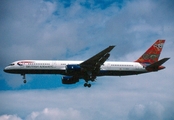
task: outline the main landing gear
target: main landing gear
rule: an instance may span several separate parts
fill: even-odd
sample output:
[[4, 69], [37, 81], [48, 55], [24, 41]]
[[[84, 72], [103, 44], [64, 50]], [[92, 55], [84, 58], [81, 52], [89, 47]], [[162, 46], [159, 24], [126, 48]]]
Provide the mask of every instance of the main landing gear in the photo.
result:
[[25, 74], [21, 74], [23, 77], [23, 82], [24, 84], [27, 83], [26, 77]]
[[87, 82], [86, 84], [85, 82], [84, 87], [86, 87], [90, 88], [91, 86], [90, 82], [89, 85]]
[[91, 86], [91, 84], [87, 82], [90, 81], [94, 82], [96, 78], [97, 77], [91, 77], [91, 79], [85, 79], [86, 83], [85, 82], [84, 87], [86, 87], [90, 88]]
[[84, 87], [86, 87], [90, 88], [91, 86], [91, 84], [87, 82], [91, 81], [94, 82], [96, 78], [96, 74], [94, 74], [91, 72], [87, 72], [87, 73], [84, 78], [84, 79], [86, 83], [85, 82]]

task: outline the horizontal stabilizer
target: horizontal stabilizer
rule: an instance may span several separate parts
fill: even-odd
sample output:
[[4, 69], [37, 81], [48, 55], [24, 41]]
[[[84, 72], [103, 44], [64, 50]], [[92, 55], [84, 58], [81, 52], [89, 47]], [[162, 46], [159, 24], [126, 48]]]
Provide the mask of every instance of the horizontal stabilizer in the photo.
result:
[[157, 68], [167, 61], [167, 60], [171, 58], [164, 58], [146, 67], [146, 69], [153, 69]]

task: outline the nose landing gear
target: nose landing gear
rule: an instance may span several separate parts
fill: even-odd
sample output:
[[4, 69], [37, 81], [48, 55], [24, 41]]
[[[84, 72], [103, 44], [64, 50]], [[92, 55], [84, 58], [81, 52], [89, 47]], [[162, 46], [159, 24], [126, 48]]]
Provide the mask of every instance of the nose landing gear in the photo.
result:
[[24, 85], [26, 82], [27, 84], [27, 80], [23, 80]]
[[24, 84], [27, 83], [26, 77], [25, 74], [21, 74], [23, 77], [23, 82]]

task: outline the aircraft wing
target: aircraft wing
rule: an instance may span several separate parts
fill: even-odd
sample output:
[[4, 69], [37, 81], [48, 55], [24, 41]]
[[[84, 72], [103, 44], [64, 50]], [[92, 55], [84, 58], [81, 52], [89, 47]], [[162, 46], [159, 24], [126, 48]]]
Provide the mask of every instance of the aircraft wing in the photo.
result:
[[98, 69], [99, 70], [101, 65], [109, 58], [110, 54], [108, 53], [116, 46], [110, 46], [108, 47], [102, 51], [90, 58], [80, 64], [81, 67], [88, 71], [93, 71]]

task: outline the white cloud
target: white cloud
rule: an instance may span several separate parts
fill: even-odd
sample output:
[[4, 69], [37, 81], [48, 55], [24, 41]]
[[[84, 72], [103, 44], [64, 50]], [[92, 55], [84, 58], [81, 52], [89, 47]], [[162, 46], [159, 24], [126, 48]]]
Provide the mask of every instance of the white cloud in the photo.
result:
[[45, 108], [43, 111], [39, 112], [33, 112], [25, 119], [28, 120], [42, 120], [40, 119], [45, 120], [49, 120], [47, 119], [54, 120], [81, 120], [82, 118], [79, 111], [75, 110], [71, 108], [70, 108], [66, 110], [61, 110], [57, 108]]
[[21, 118], [16, 115], [2, 115], [1, 117], [0, 115], [0, 120], [23, 120]]
[[[125, 2], [123, 8], [121, 9], [114, 4], [106, 9], [102, 10], [97, 7], [94, 9], [88, 9], [81, 5], [79, 1], [75, 1], [71, 3], [70, 7], [64, 8], [61, 2], [53, 2], [39, 1], [35, 2], [27, 1], [18, 3], [8, 2], [8, 6], [12, 9], [6, 8], [5, 12], [8, 16], [9, 12], [11, 14], [3, 20], [1, 29], [1, 38], [5, 40], [5, 43], [1, 41], [3, 45], [1, 49], [1, 53], [4, 57], [2, 61], [7, 64], [10, 60], [25, 59], [66, 59], [70, 53], [73, 57], [79, 51], [86, 47], [88, 47], [97, 52], [95, 48], [102, 49], [108, 45], [112, 44], [117, 45], [117, 50], [123, 51], [112, 56], [118, 56], [126, 54], [140, 48], [135, 48], [136, 45], [141, 46], [144, 42], [153, 41], [163, 36], [168, 37], [172, 35], [172, 32], [168, 32], [170, 28], [171, 22], [164, 22], [166, 17], [170, 12], [165, 13], [164, 7], [158, 8], [158, 4], [148, 0], [145, 1], [137, 1]], [[123, 47], [128, 49], [126, 51], [121, 50]], [[12, 54], [14, 50], [16, 54]], [[88, 57], [92, 55], [89, 53]], [[84, 53], [82, 53], [78, 56], [80, 56]], [[154, 19], [154, 14], [156, 14]], [[160, 20], [159, 22], [156, 20]]]
[[[146, 75], [142, 75], [127, 77], [110, 77], [98, 78], [97, 82], [89, 89], [84, 88], [82, 85], [77, 88], [67, 89], [63, 88], [59, 88], [54, 90], [34, 90], [16, 91], [0, 92], [1, 100], [0, 106], [4, 109], [0, 109], [0, 113], [11, 113], [16, 114], [22, 118], [29, 119], [29, 118], [38, 119], [44, 116], [47, 118], [66, 118], [68, 117], [63, 115], [68, 112], [67, 116], [77, 117], [77, 120], [81, 118], [91, 120], [98, 118], [99, 119], [111, 119], [111, 120], [116, 118], [121, 119], [126, 119], [133, 116], [137, 118], [145, 118], [147, 114], [151, 114], [152, 117], [156, 115], [159, 118], [165, 118], [165, 112], [172, 113], [171, 108], [168, 106], [173, 106], [173, 83], [171, 79], [165, 79], [165, 76], [161, 75], [157, 73], [153, 73]], [[169, 118], [173, 117], [171, 114]], [[56, 115], [60, 115], [59, 117]]]
[[[72, 108], [70, 108], [66, 110], [61, 110], [57, 108], [45, 108], [45, 109], [41, 111], [33, 112], [24, 119], [27, 120], [49, 120], [47, 119], [52, 120], [82, 120], [83, 118], [80, 113], [80, 111], [76, 110], [75, 110]], [[22, 120], [22, 118], [21, 118], [16, 115], [1, 115], [0, 118], [0, 120]]]
[[164, 119], [163, 116], [164, 118], [163, 114], [164, 112], [164, 108], [160, 103], [156, 102], [151, 102], [147, 105], [145, 105], [139, 104], [134, 106], [134, 108], [130, 111], [129, 115], [129, 119], [132, 120], [147, 120], [145, 119], [152, 120], [160, 120]]

